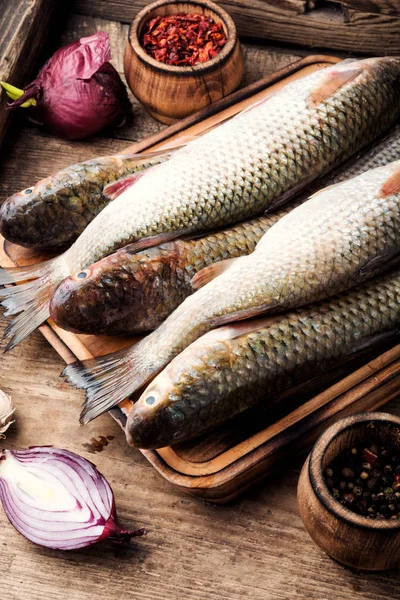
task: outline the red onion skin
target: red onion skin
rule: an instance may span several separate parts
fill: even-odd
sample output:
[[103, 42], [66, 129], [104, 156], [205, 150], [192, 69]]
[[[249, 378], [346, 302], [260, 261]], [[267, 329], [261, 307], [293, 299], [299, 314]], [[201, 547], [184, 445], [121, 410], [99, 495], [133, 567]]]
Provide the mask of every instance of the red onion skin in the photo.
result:
[[92, 135], [109, 126], [121, 124], [130, 108], [126, 89], [114, 67], [108, 62], [111, 57], [108, 33], [99, 32], [91, 36], [83, 38], [57, 51], [43, 67], [34, 81], [26, 87], [23, 95], [15, 101], [9, 104], [7, 108], [11, 110], [19, 106], [30, 98], [35, 98], [38, 106], [28, 109], [33, 118], [47, 126], [53, 133], [69, 139], [79, 139]]
[[[91, 462], [74, 453], [46, 446], [19, 451], [4, 450], [0, 455], [0, 498], [7, 516], [13, 526], [25, 537], [36, 544], [54, 549], [71, 550], [90, 546], [108, 538], [116, 542], [124, 542], [135, 536], [147, 533], [142, 529], [132, 532], [121, 527], [117, 519], [113, 493], [108, 483]], [[72, 495], [77, 507], [72, 510], [46, 510], [32, 504], [31, 499], [27, 498], [19, 486], [13, 486], [1, 474], [1, 460], [7, 460], [7, 455], [17, 460], [23, 466], [27, 466], [36, 473], [41, 471], [42, 478], [47, 481], [56, 481]], [[90, 515], [86, 521], [81, 517], [86, 514]]]

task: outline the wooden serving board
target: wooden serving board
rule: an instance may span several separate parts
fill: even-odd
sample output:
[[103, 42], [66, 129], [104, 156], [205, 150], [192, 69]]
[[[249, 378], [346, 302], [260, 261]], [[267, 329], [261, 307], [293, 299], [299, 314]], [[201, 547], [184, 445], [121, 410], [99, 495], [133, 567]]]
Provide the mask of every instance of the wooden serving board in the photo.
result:
[[[165, 478], [186, 492], [214, 502], [226, 502], [255, 482], [283, 464], [285, 459], [308, 449], [319, 433], [335, 419], [358, 411], [375, 409], [397, 395], [400, 383], [400, 346], [392, 343], [378, 354], [356, 357], [330, 374], [329, 378], [317, 379], [310, 386], [294, 391], [274, 408], [266, 410], [261, 407], [239, 416], [209, 434], [194, 441], [152, 451], [141, 450], [145, 457]], [[245, 88], [160, 132], [154, 136], [127, 148], [131, 152], [146, 151], [173, 144], [182, 136], [200, 134], [220, 123], [294, 79], [338, 61], [334, 56], [312, 56], [301, 60]], [[107, 353], [132, 343], [134, 338], [78, 335], [63, 331], [50, 320], [39, 328], [49, 342], [67, 363]], [[47, 257], [8, 243], [2, 239], [0, 245], [0, 266], [7, 267], [38, 262]], [[131, 400], [126, 400], [110, 412], [123, 428], [132, 404]]]

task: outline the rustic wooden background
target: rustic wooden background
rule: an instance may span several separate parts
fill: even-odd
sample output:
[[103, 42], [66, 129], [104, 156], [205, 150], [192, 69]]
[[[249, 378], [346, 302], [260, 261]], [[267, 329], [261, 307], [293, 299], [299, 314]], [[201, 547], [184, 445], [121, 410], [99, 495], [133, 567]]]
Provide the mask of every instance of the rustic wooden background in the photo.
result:
[[[13, 396], [16, 407], [16, 421], [2, 445], [14, 448], [50, 444], [77, 452], [95, 462], [114, 489], [121, 522], [126, 528], [146, 527], [148, 535], [125, 547], [106, 544], [69, 554], [38, 548], [19, 536], [0, 511], [0, 535], [1, 559], [0, 596], [7, 600], [92, 600], [97, 598], [147, 600], [335, 600], [394, 600], [400, 598], [400, 576], [398, 572], [375, 574], [356, 573], [333, 562], [316, 547], [302, 526], [296, 506], [296, 486], [302, 459], [287, 470], [262, 483], [230, 506], [213, 506], [184, 495], [165, 482], [136, 450], [128, 447], [118, 426], [106, 415], [81, 429], [77, 422], [83, 394], [72, 389], [59, 378], [63, 362], [37, 331], [14, 351], [0, 357], [0, 387]], [[58, 139], [26, 123], [12, 132], [0, 165], [0, 199], [71, 163], [124, 148], [128, 141], [137, 141], [161, 128], [133, 101], [133, 118], [123, 128], [88, 141], [70, 143]], [[110, 34], [114, 65], [121, 71], [124, 42], [128, 25], [76, 13], [65, 22], [61, 38], [63, 44], [101, 28]], [[303, 50], [291, 50], [245, 44], [247, 84], [305, 54]], [[108, 3], [79, 0], [79, 11], [83, 13]], [[400, 415], [400, 402], [391, 402], [386, 409]], [[110, 3], [123, 9], [128, 0]], [[0, 319], [1, 330], [6, 321]]]

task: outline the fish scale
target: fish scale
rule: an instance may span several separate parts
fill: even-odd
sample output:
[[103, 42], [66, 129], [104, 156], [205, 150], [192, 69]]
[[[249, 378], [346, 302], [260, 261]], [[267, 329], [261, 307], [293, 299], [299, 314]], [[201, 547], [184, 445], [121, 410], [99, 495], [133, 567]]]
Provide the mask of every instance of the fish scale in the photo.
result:
[[[67, 367], [66, 372], [73, 382], [77, 382], [87, 390], [88, 400], [83, 413], [89, 412], [106, 398], [126, 397], [148, 381], [197, 338], [221, 324], [269, 312], [280, 312], [328, 297], [356, 285], [388, 268], [392, 256], [400, 257], [400, 161], [395, 161], [346, 181], [323, 189], [275, 223], [260, 240], [252, 254], [238, 258], [223, 272], [224, 266], [218, 263], [208, 268], [215, 278], [183, 302], [152, 334], [129, 349], [79, 365]], [[113, 364], [117, 385], [107, 370], [108, 360]], [[393, 179], [393, 192], [383, 192], [385, 188]], [[102, 368], [108, 377], [103, 383]]]
[[[148, 387], [131, 410], [126, 427], [127, 438], [130, 444], [143, 448], [161, 447], [192, 438], [261, 402], [267, 406], [271, 405], [279, 394], [322, 372], [339, 360], [353, 353], [360, 347], [369, 343], [379, 335], [384, 336], [400, 327], [400, 275], [398, 271], [383, 279], [371, 281], [331, 299], [269, 319], [256, 321], [252, 324], [235, 324], [215, 330], [198, 339], [168, 365]], [[148, 397], [153, 399], [152, 405], [145, 403]]]
[[73, 165], [45, 179], [41, 180], [33, 186], [6, 199], [0, 209], [0, 231], [7, 240], [26, 247], [43, 248], [56, 248], [73, 242], [96, 216], [111, 200], [103, 194], [104, 186], [133, 172], [138, 172], [160, 163], [171, 155], [171, 151], [152, 155], [121, 155], [101, 157]]
[[282, 209], [276, 213], [234, 226], [228, 230], [215, 233], [196, 240], [177, 240], [136, 254], [129, 252], [129, 246], [85, 269], [83, 279], [77, 276], [66, 278], [58, 287], [52, 297], [50, 309], [51, 316], [59, 326], [72, 331], [102, 334], [116, 334], [137, 333], [154, 329], [192, 292], [191, 279], [201, 269], [215, 262], [251, 253], [265, 231], [290, 210]]
[[[10, 288], [3, 294], [7, 315], [17, 315], [7, 328], [6, 335], [11, 338], [8, 348], [13, 347], [49, 316], [49, 302], [54, 289], [61, 280], [133, 241], [136, 251], [193, 232], [204, 232], [254, 217], [268, 209], [286, 201], [319, 176], [324, 174], [373, 140], [379, 132], [385, 132], [400, 115], [400, 58], [382, 57], [336, 64], [289, 83], [275, 94], [174, 152], [169, 160], [149, 170], [102, 211], [63, 255], [44, 265], [0, 271], [0, 284], [26, 282], [17, 290]], [[243, 172], [243, 181], [236, 190], [231, 178], [238, 172]], [[346, 114], [345, 126], [334, 116], [340, 109]], [[335, 143], [326, 145], [326, 127], [329, 137], [335, 137]], [[293, 149], [296, 160], [288, 159], [288, 147]], [[261, 178], [261, 187], [255, 185], [256, 178]], [[374, 89], [372, 82], [379, 84]]]
[[[79, 245], [72, 248], [67, 263], [73, 262], [80, 268], [132, 241], [133, 236], [138, 239], [162, 233], [166, 226], [181, 232], [191, 230], [196, 215], [195, 227], [206, 230], [254, 216], [307, 176], [311, 177], [323, 173], [365, 142], [365, 137], [371, 138], [382, 125], [377, 114], [389, 124], [400, 111], [396, 96], [399, 92], [390, 78], [380, 77], [380, 94], [386, 94], [385, 104], [389, 110], [379, 109], [377, 98], [366, 90], [370, 74], [367, 69], [358, 76], [359, 86], [346, 86], [330, 99], [313, 109], [309, 107], [310, 91], [325, 78], [323, 71], [313, 73], [304, 79], [293, 82], [263, 103], [215, 129], [174, 154], [168, 162], [159, 166], [151, 178], [145, 176], [102, 211], [96, 220], [96, 229], [92, 223], [81, 236]], [[125, 223], [135, 222], [135, 233], [120, 222], [120, 212], [124, 214]], [[271, 177], [275, 160], [278, 165], [277, 177]], [[336, 117], [337, 111], [342, 111], [347, 117], [344, 121]], [[113, 236], [113, 241], [103, 234], [106, 226]], [[289, 145], [296, 159], [291, 160], [287, 153]], [[360, 97], [366, 94], [367, 101], [361, 108]], [[342, 67], [336, 65], [325, 70], [334, 72]], [[84, 241], [91, 252], [82, 254]], [[241, 173], [241, 179], [234, 181], [233, 174]], [[392, 59], [393, 69], [400, 69], [397, 63]], [[291, 107], [291, 118], [288, 120], [288, 103]], [[254, 184], [258, 178], [262, 181], [261, 187]], [[335, 143], [330, 147], [328, 141], [333, 139]], [[325, 134], [321, 125], [328, 126]]]

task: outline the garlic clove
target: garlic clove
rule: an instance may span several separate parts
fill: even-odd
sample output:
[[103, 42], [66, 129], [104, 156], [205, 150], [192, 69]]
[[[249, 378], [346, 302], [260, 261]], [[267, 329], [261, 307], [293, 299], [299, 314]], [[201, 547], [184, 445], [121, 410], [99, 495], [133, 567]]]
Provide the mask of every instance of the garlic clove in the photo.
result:
[[0, 435], [5, 433], [9, 427], [14, 421], [10, 419], [15, 410], [12, 403], [11, 398], [4, 392], [0, 389]]

